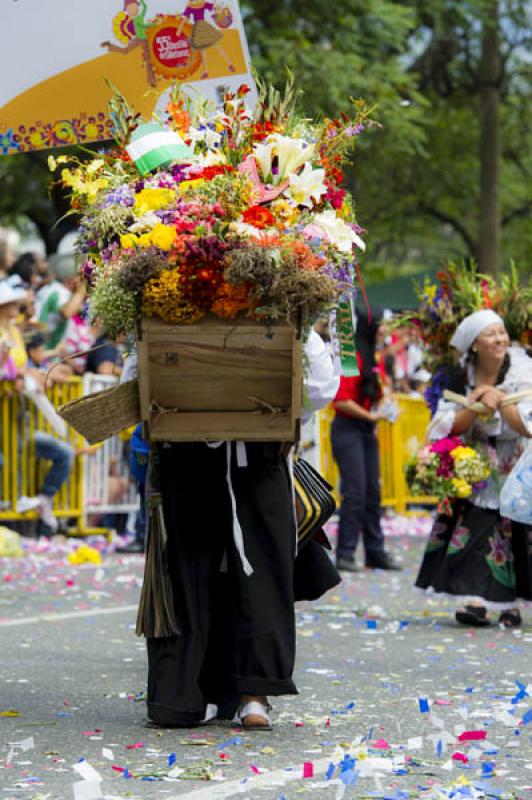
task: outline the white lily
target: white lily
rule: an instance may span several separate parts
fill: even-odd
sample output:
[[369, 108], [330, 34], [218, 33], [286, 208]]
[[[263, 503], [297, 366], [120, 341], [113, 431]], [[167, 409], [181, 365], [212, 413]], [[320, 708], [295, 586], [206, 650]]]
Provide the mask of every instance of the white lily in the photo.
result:
[[314, 145], [309, 145], [302, 139], [296, 139], [283, 136], [279, 134], [275, 134], [270, 137], [269, 142], [273, 143], [278, 160], [278, 174], [276, 177], [276, 183], [280, 183], [293, 173], [295, 173], [302, 165], [313, 157], [315, 148]]
[[334, 210], [327, 210], [316, 215], [313, 219], [313, 223], [323, 230], [331, 244], [338, 248], [342, 252], [351, 252], [353, 243], [361, 250], [365, 250], [365, 244], [361, 238], [357, 235], [351, 226], [347, 224], [337, 216]]
[[154, 211], [148, 211], [140, 217], [132, 224], [128, 228], [129, 231], [133, 233], [140, 233], [151, 230], [155, 225], [161, 222], [161, 220]]
[[206, 153], [196, 155], [194, 159], [194, 166], [199, 166], [204, 167], [223, 164], [227, 164], [227, 159], [221, 150], [210, 150]]
[[263, 235], [263, 231], [250, 224], [239, 221], [235, 221], [230, 224], [230, 230], [240, 236], [248, 238], [251, 237], [259, 237]]
[[194, 149], [198, 142], [206, 144], [208, 148], [216, 147], [221, 140], [221, 134], [208, 127], [201, 129], [191, 127], [187, 133], [187, 140], [189, 140], [191, 148]]
[[287, 192], [297, 205], [304, 206], [311, 208], [313, 200], [317, 201], [327, 192], [327, 188], [324, 182], [325, 173], [325, 169], [313, 169], [310, 163], [306, 162], [303, 169], [299, 174], [291, 174], [289, 178], [290, 184], [289, 188]]
[[254, 145], [252, 154], [256, 161], [262, 175], [263, 180], [266, 181], [272, 174], [273, 148], [273, 143], [270, 142], [265, 144], [259, 143]]

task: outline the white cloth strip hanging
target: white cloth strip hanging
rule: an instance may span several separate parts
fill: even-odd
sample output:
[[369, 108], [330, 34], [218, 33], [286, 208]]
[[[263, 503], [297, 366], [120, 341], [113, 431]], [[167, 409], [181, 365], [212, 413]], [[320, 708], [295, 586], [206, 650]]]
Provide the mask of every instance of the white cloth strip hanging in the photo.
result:
[[238, 518], [236, 500], [232, 484], [231, 473], [231, 442], [226, 441], [227, 465], [227, 469], [226, 478], [231, 501], [233, 521], [233, 535], [235, 546], [239, 554], [244, 572], [248, 577], [253, 573], [253, 569], [245, 554], [243, 535], [242, 529]]

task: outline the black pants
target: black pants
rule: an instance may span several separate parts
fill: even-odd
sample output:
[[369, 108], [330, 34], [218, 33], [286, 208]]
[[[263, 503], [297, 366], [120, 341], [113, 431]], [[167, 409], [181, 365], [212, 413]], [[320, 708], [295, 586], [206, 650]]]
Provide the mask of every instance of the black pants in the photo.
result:
[[373, 423], [337, 415], [333, 421], [331, 433], [333, 453], [340, 470], [342, 502], [340, 510], [340, 519], [337, 552], [337, 558], [352, 560], [361, 534], [362, 533], [366, 556], [366, 560], [376, 557], [381, 557], [384, 551], [384, 538], [380, 522], [380, 505], [381, 499], [378, 443]]
[[233, 444], [231, 475], [246, 556], [255, 571], [247, 577], [233, 539], [233, 520], [226, 476], [227, 456], [225, 443], [216, 450], [199, 443], [161, 447], [161, 484], [175, 602], [180, 634], [176, 637], [148, 640], [148, 715], [153, 721], [184, 726], [196, 724], [203, 718], [207, 703], [215, 703], [231, 715], [243, 694], [266, 695], [297, 694], [292, 678], [295, 653], [293, 574], [295, 547], [295, 525], [291, 492], [286, 463], [279, 454], [279, 444], [250, 443], [246, 446], [248, 466], [237, 466]]

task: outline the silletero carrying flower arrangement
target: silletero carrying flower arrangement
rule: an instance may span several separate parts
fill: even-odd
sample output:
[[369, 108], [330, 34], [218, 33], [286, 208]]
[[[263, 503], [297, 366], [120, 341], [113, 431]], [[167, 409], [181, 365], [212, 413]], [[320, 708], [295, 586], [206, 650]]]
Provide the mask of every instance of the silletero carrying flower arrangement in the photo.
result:
[[353, 101], [352, 114], [313, 123], [297, 113], [293, 81], [289, 79], [283, 93], [259, 85], [259, 102], [253, 112], [246, 107], [247, 86], [225, 96], [222, 109], [215, 109], [203, 99], [190, 100], [174, 88], [163, 119], [144, 123], [118, 94], [111, 102], [118, 146], [87, 161], [50, 157], [50, 168], [60, 171], [60, 182], [71, 190], [72, 209], [82, 215], [77, 247], [84, 258], [83, 272], [89, 286], [91, 315], [99, 319], [110, 336], [135, 332], [142, 317], [154, 317], [172, 324], [196, 323], [207, 315], [230, 320], [239, 315], [268, 322], [285, 319], [303, 329], [314, 321], [317, 315], [353, 298], [357, 270], [357, 252], [365, 248], [354, 215], [352, 199], [343, 187], [342, 165], [350, 157], [357, 134], [373, 124], [364, 101]]
[[492, 472], [488, 455], [467, 445], [459, 437], [450, 436], [426, 445], [419, 449], [416, 456], [405, 467], [407, 481], [413, 494], [417, 496], [435, 496], [438, 500], [438, 512], [452, 513], [452, 500], [467, 498], [484, 487]]

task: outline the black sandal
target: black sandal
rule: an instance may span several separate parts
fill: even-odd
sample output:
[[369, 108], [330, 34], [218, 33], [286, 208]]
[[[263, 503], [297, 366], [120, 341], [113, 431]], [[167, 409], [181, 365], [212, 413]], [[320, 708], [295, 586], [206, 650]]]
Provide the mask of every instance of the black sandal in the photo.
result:
[[522, 622], [520, 611], [517, 609], [509, 609], [500, 613], [499, 622], [504, 628], [508, 629], [515, 628], [520, 626]]
[[487, 616], [487, 609], [481, 606], [465, 605], [462, 609], [458, 609], [455, 613], [455, 618], [458, 623], [469, 626], [478, 627], [485, 627], [490, 625], [491, 623]]

